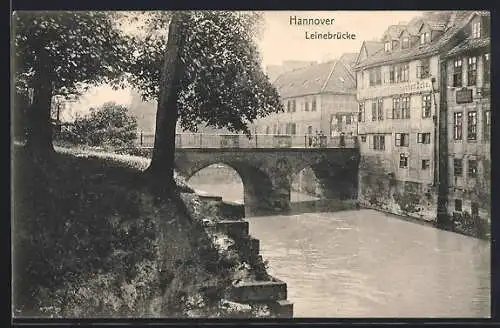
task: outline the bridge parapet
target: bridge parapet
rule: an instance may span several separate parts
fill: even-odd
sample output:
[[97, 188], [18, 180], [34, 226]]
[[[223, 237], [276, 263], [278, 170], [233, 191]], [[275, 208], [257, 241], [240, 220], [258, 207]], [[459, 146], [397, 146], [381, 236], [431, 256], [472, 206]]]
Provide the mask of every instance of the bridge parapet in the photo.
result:
[[[292, 135], [254, 134], [249, 137], [241, 134], [215, 134], [193, 133], [180, 133], [176, 135], [176, 148], [303, 148], [358, 148], [358, 141], [356, 136], [345, 137], [341, 136], [334, 137], [307, 135]], [[137, 140], [138, 147], [152, 147], [154, 143], [154, 135], [150, 135], [140, 134]]]

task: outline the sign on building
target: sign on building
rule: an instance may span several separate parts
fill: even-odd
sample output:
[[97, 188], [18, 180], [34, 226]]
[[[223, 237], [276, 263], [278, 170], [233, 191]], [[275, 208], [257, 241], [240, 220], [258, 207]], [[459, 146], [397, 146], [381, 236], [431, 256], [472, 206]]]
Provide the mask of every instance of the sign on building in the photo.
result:
[[469, 103], [473, 101], [472, 96], [472, 89], [464, 88], [456, 90], [456, 103], [459, 104], [465, 103]]

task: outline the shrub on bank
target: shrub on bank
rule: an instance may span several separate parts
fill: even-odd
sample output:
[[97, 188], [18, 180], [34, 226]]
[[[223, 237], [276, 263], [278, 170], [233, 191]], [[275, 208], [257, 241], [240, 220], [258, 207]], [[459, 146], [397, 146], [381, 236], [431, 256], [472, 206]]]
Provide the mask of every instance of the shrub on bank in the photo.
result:
[[78, 116], [68, 128], [55, 135], [56, 139], [76, 145], [98, 146], [107, 149], [114, 149], [124, 147], [132, 147], [137, 137], [137, 122], [134, 116], [129, 114], [127, 107], [112, 102], [108, 102], [97, 108], [91, 108], [89, 114], [82, 116]]
[[[144, 317], [172, 316], [183, 317], [196, 306], [219, 307], [222, 291], [230, 282], [229, 274], [220, 269], [218, 256], [205, 233], [188, 222], [171, 202], [157, 207], [149, 195], [125, 182], [139, 171], [107, 161], [87, 156], [55, 155], [53, 171], [41, 171], [18, 149], [15, 155], [16, 169], [14, 176], [16, 189], [14, 215], [14, 304], [16, 316], [81, 317], [121, 317], [125, 316]], [[201, 295], [204, 304], [191, 301], [195, 295]]]

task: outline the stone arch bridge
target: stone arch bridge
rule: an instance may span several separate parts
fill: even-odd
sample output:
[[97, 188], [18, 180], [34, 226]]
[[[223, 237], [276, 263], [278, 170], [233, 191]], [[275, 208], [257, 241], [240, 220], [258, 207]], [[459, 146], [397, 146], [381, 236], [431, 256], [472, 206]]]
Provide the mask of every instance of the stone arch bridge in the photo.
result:
[[293, 177], [306, 167], [310, 167], [314, 172], [324, 192], [324, 197], [330, 199], [353, 199], [357, 198], [359, 149], [355, 148], [259, 148], [243, 148], [239, 149], [225, 148], [216, 149], [212, 148], [178, 148], [175, 155], [176, 169], [179, 174], [188, 179], [198, 171], [213, 164], [224, 164], [230, 166], [239, 174], [244, 186], [244, 201], [246, 213], [286, 211], [290, 208], [290, 202], [291, 186]]

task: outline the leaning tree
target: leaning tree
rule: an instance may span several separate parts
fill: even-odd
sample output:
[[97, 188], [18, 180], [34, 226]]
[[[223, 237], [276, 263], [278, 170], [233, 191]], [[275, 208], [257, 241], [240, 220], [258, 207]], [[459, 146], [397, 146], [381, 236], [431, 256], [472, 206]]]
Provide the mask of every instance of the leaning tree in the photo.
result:
[[52, 138], [52, 126], [50, 120], [52, 96], [57, 95], [69, 96], [82, 93], [90, 86], [100, 83], [111, 82], [118, 86], [123, 71], [130, 61], [130, 38], [125, 35], [117, 22], [121, 21], [119, 12], [28, 12], [18, 11], [13, 14], [13, 49], [15, 88], [25, 94], [29, 89], [32, 98], [26, 114], [27, 133], [27, 147], [34, 153], [44, 158], [53, 151]]
[[[190, 12], [147, 13], [145, 36], [137, 37], [134, 63], [129, 68], [131, 84], [139, 90], [145, 100], [154, 100], [158, 102], [156, 122], [155, 142], [151, 164], [147, 171], [148, 175], [168, 189], [175, 188], [175, 183], [173, 177], [176, 127], [178, 120], [182, 128], [196, 131], [200, 124], [217, 128], [226, 128], [233, 132], [242, 132], [250, 136], [249, 124], [258, 117], [283, 110], [278, 93], [261, 69], [259, 53], [255, 41], [255, 37], [262, 22], [262, 14], [254, 12], [203, 11], [188, 11]], [[168, 38], [163, 32], [168, 29]]]

